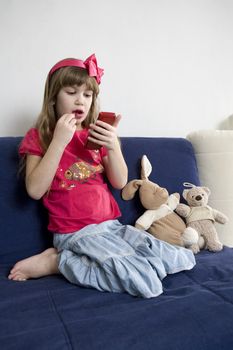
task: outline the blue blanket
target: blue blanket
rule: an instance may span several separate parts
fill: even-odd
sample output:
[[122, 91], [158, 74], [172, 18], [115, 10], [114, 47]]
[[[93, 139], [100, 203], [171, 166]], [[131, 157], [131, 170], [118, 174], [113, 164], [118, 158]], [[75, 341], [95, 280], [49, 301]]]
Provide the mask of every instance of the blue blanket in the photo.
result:
[[10, 265], [0, 265], [0, 305], [1, 309], [0, 326], [0, 349], [5, 350], [22, 350], [26, 349], [41, 350], [53, 349], [58, 350], [74, 349], [91, 350], [167, 350], [171, 349], [178, 350], [229, 350], [233, 348], [233, 249], [226, 248], [217, 254], [203, 251], [196, 256], [197, 265], [191, 271], [184, 271], [165, 277], [163, 281], [163, 294], [155, 298], [147, 299], [133, 297], [128, 294], [102, 292], [73, 285], [60, 275], [22, 282], [15, 282], [7, 280], [7, 275]]

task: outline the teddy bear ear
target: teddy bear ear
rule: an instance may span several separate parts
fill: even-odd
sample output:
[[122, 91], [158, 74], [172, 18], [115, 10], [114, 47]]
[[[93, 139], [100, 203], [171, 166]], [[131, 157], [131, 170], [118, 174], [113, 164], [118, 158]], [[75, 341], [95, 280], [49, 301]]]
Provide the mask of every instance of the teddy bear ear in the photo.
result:
[[123, 188], [122, 193], [122, 198], [125, 200], [131, 200], [134, 196], [139, 187], [142, 185], [143, 181], [144, 180], [132, 180]]
[[184, 199], [187, 200], [187, 195], [189, 191], [188, 189], [185, 189], [182, 194]]
[[152, 171], [152, 166], [149, 160], [146, 155], [143, 155], [141, 162], [141, 179], [148, 179], [148, 178]]
[[211, 193], [210, 189], [207, 187], [202, 187], [202, 189], [207, 193], [208, 197]]

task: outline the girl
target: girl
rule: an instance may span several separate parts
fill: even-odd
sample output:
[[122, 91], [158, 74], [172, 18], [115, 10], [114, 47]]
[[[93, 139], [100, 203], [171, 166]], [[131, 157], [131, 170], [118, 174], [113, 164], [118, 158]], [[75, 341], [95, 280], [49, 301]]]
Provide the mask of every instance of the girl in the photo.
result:
[[[192, 268], [195, 262], [192, 252], [182, 248], [177, 248], [157, 240], [153, 236], [129, 226], [123, 226], [117, 219], [120, 215], [120, 210], [104, 179], [104, 173], [113, 187], [121, 190], [127, 182], [127, 168], [120, 147], [116, 132], [121, 116], [117, 116], [115, 124], [111, 126], [101, 121], [94, 122], [97, 116], [97, 98], [103, 70], [99, 68], [94, 54], [93, 55], [84, 61], [76, 59], [66, 59], [59, 62], [52, 67], [48, 75], [45, 88], [43, 107], [35, 127], [29, 130], [21, 144], [19, 152], [25, 159], [26, 171], [25, 181], [28, 194], [35, 199], [42, 199], [49, 214], [49, 223], [48, 228], [54, 235], [54, 246], [58, 249], [51, 248], [40, 254], [18, 262], [10, 272], [9, 279], [16, 280], [23, 280], [60, 272], [72, 283], [88, 287], [93, 287], [101, 291], [127, 292], [133, 295], [149, 298], [162, 293], [161, 280], [169, 273]], [[88, 150], [85, 146], [87, 139], [101, 146], [100, 150]]]

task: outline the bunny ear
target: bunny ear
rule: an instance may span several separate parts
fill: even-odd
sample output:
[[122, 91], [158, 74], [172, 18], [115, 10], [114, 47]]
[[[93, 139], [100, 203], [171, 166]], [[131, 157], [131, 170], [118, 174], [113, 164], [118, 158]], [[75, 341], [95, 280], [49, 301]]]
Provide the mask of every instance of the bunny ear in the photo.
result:
[[141, 179], [145, 180], [146, 178], [147, 180], [152, 171], [152, 166], [146, 155], [143, 155], [141, 162]]
[[140, 185], [141, 186], [143, 182], [143, 180], [132, 180], [123, 188], [122, 193], [122, 198], [125, 200], [131, 200], [134, 196]]

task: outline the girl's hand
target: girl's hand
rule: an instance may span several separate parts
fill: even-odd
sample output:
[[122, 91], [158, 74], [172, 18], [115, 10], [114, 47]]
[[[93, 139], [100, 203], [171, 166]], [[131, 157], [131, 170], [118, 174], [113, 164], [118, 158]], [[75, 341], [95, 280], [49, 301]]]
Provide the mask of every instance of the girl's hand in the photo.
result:
[[54, 131], [53, 140], [57, 141], [60, 145], [65, 146], [70, 142], [76, 130], [76, 122], [75, 115], [73, 114], [64, 114], [63, 116], [58, 119], [60, 120], [58, 120]]
[[119, 147], [119, 144], [117, 134], [117, 127], [121, 119], [121, 115], [117, 115], [116, 119], [113, 125], [112, 126], [107, 123], [100, 121], [97, 120], [96, 124], [90, 124], [89, 136], [88, 137], [89, 140], [94, 142], [99, 145], [104, 146], [109, 150], [113, 150], [117, 147]]

